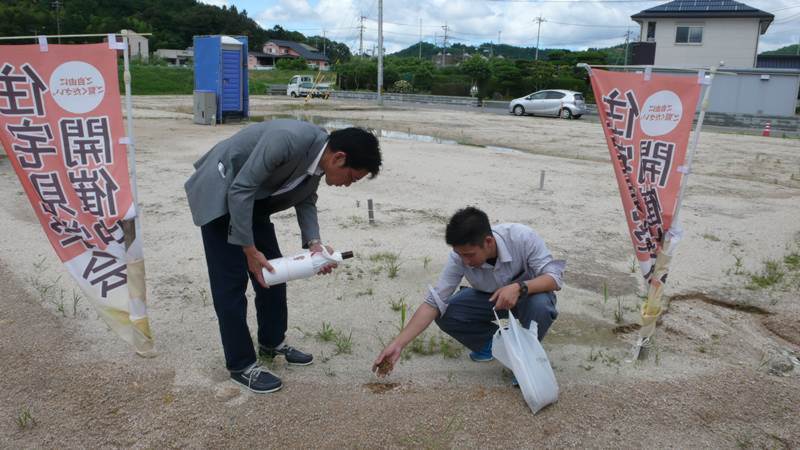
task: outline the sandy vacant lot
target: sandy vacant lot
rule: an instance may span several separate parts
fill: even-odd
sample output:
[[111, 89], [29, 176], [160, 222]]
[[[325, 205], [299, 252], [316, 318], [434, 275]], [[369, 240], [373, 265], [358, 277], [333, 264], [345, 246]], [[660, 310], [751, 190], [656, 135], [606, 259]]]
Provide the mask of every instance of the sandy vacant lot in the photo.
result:
[[[73, 305], [73, 284], [50, 248], [7, 160], [0, 157], [0, 284], [4, 297], [0, 304], [0, 446], [5, 447], [403, 447], [691, 447], [794, 448], [800, 447], [800, 302], [800, 140], [703, 132], [682, 217], [687, 234], [677, 251], [667, 293], [674, 298], [662, 321], [650, 360], [636, 364], [624, 363], [636, 334], [629, 325], [638, 322], [639, 276], [632, 272], [632, 250], [601, 129], [598, 123], [409, 107], [378, 108], [364, 104], [317, 101], [303, 108], [303, 102], [261, 96], [251, 100], [252, 113], [267, 118], [292, 116], [334, 127], [356, 124], [381, 129], [385, 164], [380, 177], [345, 189], [321, 187], [319, 207], [323, 240], [358, 256], [329, 276], [289, 284], [290, 342], [317, 355], [314, 365], [296, 369], [276, 360], [271, 367], [285, 382], [283, 391], [262, 397], [241, 391], [227, 380], [198, 229], [192, 225], [182, 186], [196, 157], [246, 124], [192, 125], [190, 97], [148, 97], [135, 99], [137, 159], [145, 239], [151, 321], [160, 355], [152, 360], [139, 358], [108, 330], [85, 301]], [[561, 388], [560, 402], [533, 416], [497, 362], [476, 365], [462, 352], [409, 353], [389, 379], [380, 382], [368, 371], [373, 358], [397, 332], [401, 315], [392, 306], [404, 302], [414, 309], [442, 266], [448, 249], [443, 240], [444, 222], [453, 211], [469, 203], [485, 209], [494, 221], [527, 223], [544, 237], [555, 256], [568, 260], [567, 287], [558, 294], [560, 315], [544, 342]], [[299, 233], [292, 210], [273, 217], [284, 254], [299, 250]], [[324, 323], [352, 340], [335, 343], [317, 339]], [[371, 198], [376, 204], [376, 224], [368, 224], [366, 203]], [[425, 333], [426, 343], [443, 337], [435, 326]], [[544, 190], [539, 189], [540, 171], [546, 171]], [[771, 277], [761, 277], [770, 260]]]

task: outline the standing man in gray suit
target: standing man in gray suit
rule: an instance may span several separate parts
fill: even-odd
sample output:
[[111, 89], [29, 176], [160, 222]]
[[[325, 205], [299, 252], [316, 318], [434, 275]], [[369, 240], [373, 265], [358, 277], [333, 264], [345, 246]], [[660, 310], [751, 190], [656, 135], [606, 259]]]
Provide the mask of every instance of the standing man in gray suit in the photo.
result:
[[271, 214], [294, 206], [301, 233], [302, 246], [313, 252], [322, 251], [316, 206], [318, 185], [323, 174], [328, 185], [347, 186], [369, 175], [373, 179], [381, 168], [381, 155], [378, 140], [372, 133], [359, 128], [347, 128], [327, 134], [322, 128], [306, 122], [290, 120], [275, 120], [248, 126], [231, 137], [220, 142], [194, 164], [196, 170], [185, 185], [193, 220], [201, 229], [215, 310], [217, 314], [227, 367], [234, 381], [257, 393], [275, 392], [282, 387], [281, 380], [259, 365], [247, 323], [247, 301], [245, 294], [249, 277], [254, 289], [258, 326], [259, 354], [267, 356], [283, 355], [290, 364], [306, 365], [312, 363], [313, 356], [288, 346], [284, 341], [287, 324], [286, 284], [267, 286], [261, 272], [262, 267], [273, 272], [268, 260], [281, 256], [273, 224], [268, 220]]

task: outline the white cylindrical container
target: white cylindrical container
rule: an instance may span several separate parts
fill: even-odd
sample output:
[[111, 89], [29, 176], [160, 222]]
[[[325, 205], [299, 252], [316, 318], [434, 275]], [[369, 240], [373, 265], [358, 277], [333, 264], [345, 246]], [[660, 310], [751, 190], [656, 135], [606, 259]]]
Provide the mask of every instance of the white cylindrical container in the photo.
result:
[[327, 248], [322, 251], [312, 254], [308, 251], [291, 256], [287, 256], [270, 260], [269, 261], [275, 272], [270, 272], [262, 268], [262, 274], [267, 285], [275, 285], [298, 279], [310, 277], [318, 273], [327, 265], [340, 263], [345, 259], [353, 257], [352, 251], [328, 253]]

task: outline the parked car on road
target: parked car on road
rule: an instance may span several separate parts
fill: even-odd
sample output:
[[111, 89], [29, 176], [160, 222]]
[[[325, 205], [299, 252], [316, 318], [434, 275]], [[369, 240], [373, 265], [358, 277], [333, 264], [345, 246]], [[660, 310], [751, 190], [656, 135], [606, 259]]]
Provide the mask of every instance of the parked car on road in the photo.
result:
[[566, 90], [542, 90], [517, 99], [512, 100], [509, 105], [509, 111], [518, 116], [529, 115], [546, 115], [560, 117], [566, 119], [578, 118], [586, 113], [586, 107], [583, 95], [579, 92]]

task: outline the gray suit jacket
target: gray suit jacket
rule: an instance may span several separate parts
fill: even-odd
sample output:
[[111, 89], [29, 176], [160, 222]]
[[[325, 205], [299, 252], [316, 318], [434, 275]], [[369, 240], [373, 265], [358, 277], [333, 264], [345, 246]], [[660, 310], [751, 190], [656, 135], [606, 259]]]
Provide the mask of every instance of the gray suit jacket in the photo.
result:
[[291, 120], [275, 120], [250, 125], [229, 138], [220, 142], [194, 164], [196, 171], [185, 184], [185, 188], [194, 223], [200, 227], [227, 213], [231, 215], [228, 242], [232, 244], [245, 246], [254, 245], [252, 227], [255, 202], [266, 205], [266, 209], [257, 213], [266, 215], [294, 206], [301, 231], [302, 244], [320, 237], [316, 206], [316, 192], [321, 176], [310, 175], [292, 190], [270, 198], [271, 194], [293, 180], [306, 174], [309, 167], [325, 144], [328, 136], [322, 128], [306, 122]]

